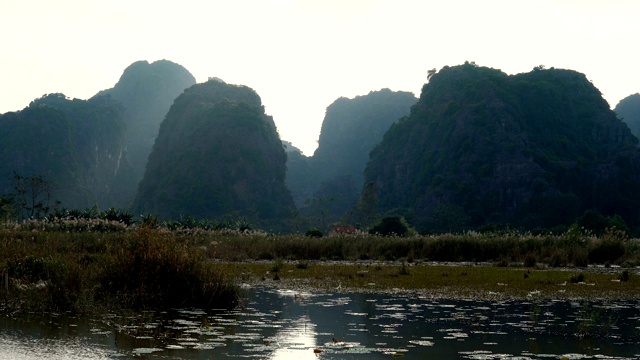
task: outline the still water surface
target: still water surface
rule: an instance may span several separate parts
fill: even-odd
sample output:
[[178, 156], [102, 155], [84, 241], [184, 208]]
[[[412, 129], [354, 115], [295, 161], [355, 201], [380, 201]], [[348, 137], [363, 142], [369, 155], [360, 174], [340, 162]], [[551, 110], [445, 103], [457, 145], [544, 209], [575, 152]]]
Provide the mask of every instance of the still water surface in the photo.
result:
[[531, 300], [527, 301], [475, 301], [432, 299], [406, 295], [298, 292], [262, 287], [246, 290], [248, 302], [236, 310], [209, 314], [191, 308], [159, 313], [144, 312], [132, 317], [108, 316], [98, 319], [75, 318], [61, 314], [19, 320], [0, 316], [0, 359], [221, 359], [238, 358], [283, 360], [326, 359], [559, 359], [640, 359], [640, 301], [608, 302]]

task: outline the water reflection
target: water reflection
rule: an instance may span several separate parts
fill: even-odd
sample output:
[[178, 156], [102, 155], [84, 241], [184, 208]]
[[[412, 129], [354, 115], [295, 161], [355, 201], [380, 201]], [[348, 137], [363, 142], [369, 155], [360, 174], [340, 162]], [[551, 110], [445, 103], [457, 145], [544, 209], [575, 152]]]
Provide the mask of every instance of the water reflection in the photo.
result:
[[6, 317], [0, 316], [0, 359], [109, 359], [122, 357], [126, 354], [117, 349], [114, 345], [115, 338], [114, 333], [100, 321], [90, 321], [86, 319], [80, 319], [59, 314], [51, 314], [47, 316], [32, 316], [28, 319], [19, 321]]
[[38, 359], [42, 358], [75, 359], [181, 359], [244, 358], [281, 360], [328, 359], [387, 359], [395, 357], [457, 359], [640, 359], [640, 303], [636, 301], [619, 302], [557, 301], [505, 301], [437, 300], [412, 296], [397, 296], [378, 294], [335, 294], [287, 291], [270, 288], [247, 289], [247, 301], [244, 307], [232, 311], [209, 314], [199, 310], [182, 309], [160, 313], [143, 312], [132, 317], [112, 315], [90, 320], [57, 315], [22, 320], [0, 317], [0, 359]]

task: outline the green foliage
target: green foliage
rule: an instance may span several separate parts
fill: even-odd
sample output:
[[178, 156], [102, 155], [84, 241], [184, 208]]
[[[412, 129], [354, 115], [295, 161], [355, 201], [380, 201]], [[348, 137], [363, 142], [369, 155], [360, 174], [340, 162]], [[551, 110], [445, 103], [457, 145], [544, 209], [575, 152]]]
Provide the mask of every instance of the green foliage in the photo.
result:
[[0, 224], [6, 225], [10, 222], [15, 219], [15, 208], [13, 195], [5, 195], [0, 197]]
[[306, 237], [312, 237], [319, 238], [323, 237], [323, 232], [316, 228], [313, 228], [306, 231], [305, 234]]
[[624, 220], [618, 215], [607, 217], [603, 216], [598, 210], [593, 209], [585, 212], [583, 215], [576, 219], [575, 223], [580, 230], [600, 236], [604, 234], [608, 229], [614, 231], [622, 231], [628, 234], [629, 229]]
[[148, 214], [142, 214], [140, 215], [141, 219], [141, 224], [142, 226], [146, 226], [152, 228], [156, 228], [160, 223], [158, 217], [155, 215], [150, 213]]
[[399, 275], [404, 276], [410, 275], [410, 272], [408, 268], [404, 262], [403, 262], [401, 267], [400, 268], [398, 272]]
[[581, 283], [585, 281], [585, 277], [584, 273], [577, 273], [579, 274], [575, 274], [570, 277], [570, 282], [575, 284], [577, 283]]
[[409, 231], [408, 227], [403, 218], [395, 217], [384, 217], [380, 222], [369, 230], [369, 234], [376, 234], [382, 236], [397, 236], [402, 237], [407, 235]]
[[111, 208], [105, 211], [100, 212], [96, 204], [92, 207], [84, 210], [75, 209], [57, 208], [50, 212], [43, 220], [54, 223], [66, 220], [76, 220], [80, 219], [85, 220], [91, 220], [100, 219], [102, 220], [121, 223], [126, 226], [132, 225], [135, 223], [133, 214], [129, 211], [125, 209], [119, 209]]
[[284, 263], [282, 259], [276, 259], [272, 266], [271, 271], [275, 273], [277, 273], [283, 270], [284, 268]]

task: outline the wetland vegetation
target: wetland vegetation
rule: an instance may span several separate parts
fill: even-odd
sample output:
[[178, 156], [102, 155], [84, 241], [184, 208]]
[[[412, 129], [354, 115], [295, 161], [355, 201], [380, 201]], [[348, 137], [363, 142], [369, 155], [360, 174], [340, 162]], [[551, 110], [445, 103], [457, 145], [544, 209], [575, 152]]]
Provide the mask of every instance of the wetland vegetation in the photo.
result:
[[299, 287], [329, 289], [333, 291], [359, 290], [366, 291], [415, 291], [440, 297], [571, 298], [629, 298], [638, 293], [637, 266], [640, 262], [640, 243], [619, 231], [608, 231], [597, 237], [570, 231], [560, 235], [536, 235], [513, 232], [448, 234], [427, 236], [383, 237], [369, 234], [339, 235], [318, 238], [301, 235], [276, 235], [254, 230], [242, 222], [210, 228], [178, 226], [126, 225], [121, 222], [104, 219], [35, 220], [0, 230], [0, 271], [2, 278], [0, 305], [3, 311], [67, 311], [83, 313], [112, 309], [136, 309], [193, 306], [201, 308], [231, 308], [240, 300], [239, 283], [262, 283], [285, 287]]

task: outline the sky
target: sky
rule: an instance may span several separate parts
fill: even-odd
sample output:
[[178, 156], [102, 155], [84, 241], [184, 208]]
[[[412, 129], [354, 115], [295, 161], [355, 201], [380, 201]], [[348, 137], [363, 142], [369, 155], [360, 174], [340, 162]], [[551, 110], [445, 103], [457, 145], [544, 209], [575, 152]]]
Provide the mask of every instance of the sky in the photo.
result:
[[637, 46], [640, 33], [640, 0], [566, 0], [534, 1], [518, 0], [448, 1], [408, 0], [229, 0], [0, 0], [0, 113], [21, 110], [33, 100], [47, 93], [62, 93], [71, 98], [87, 99], [101, 90], [113, 87], [126, 67], [136, 61], [170, 60], [183, 66], [193, 74], [199, 83], [216, 76], [228, 83], [250, 86], [259, 94], [268, 114], [274, 117], [281, 139], [289, 141], [309, 155], [315, 150], [326, 108], [339, 97], [351, 98], [384, 88], [419, 93], [427, 78], [427, 71], [471, 61], [512, 74], [527, 72], [537, 65], [575, 70], [585, 74], [601, 92], [612, 108], [623, 98], [640, 91], [640, 51]]

